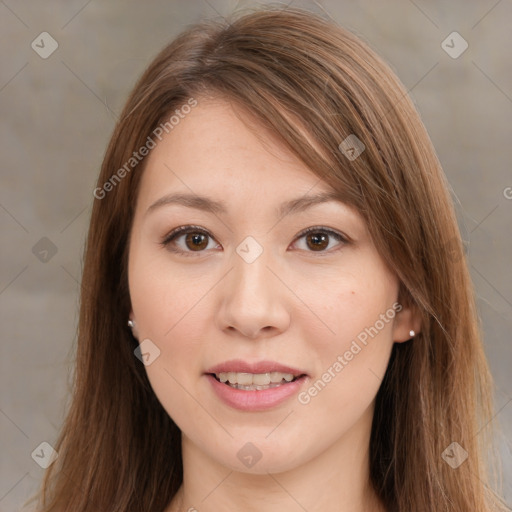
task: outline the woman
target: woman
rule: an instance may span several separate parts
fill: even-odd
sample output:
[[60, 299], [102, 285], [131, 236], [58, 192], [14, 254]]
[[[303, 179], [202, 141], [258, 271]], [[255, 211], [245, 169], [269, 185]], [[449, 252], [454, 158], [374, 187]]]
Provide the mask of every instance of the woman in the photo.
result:
[[212, 22], [194, 26], [161, 51], [137, 83], [111, 139], [97, 184], [84, 264], [75, 389], [69, 413], [55, 448], [59, 455], [46, 474], [41, 495], [41, 511], [156, 511], [280, 510], [457, 512], [507, 510], [489, 489], [485, 461], [491, 417], [491, 382], [481, 343], [471, 285], [445, 177], [421, 121], [404, 89], [390, 70], [360, 39], [331, 23], [304, 11], [265, 9], [222, 25]]

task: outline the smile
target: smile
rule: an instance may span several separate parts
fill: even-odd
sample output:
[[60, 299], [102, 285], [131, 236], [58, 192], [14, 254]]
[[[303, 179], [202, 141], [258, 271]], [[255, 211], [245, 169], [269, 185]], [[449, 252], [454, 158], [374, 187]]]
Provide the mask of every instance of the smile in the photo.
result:
[[275, 372], [261, 373], [256, 374], [243, 372], [219, 372], [221, 373], [212, 374], [218, 381], [236, 389], [247, 390], [257, 390], [259, 391], [274, 388], [295, 380], [300, 376], [295, 376], [290, 373]]

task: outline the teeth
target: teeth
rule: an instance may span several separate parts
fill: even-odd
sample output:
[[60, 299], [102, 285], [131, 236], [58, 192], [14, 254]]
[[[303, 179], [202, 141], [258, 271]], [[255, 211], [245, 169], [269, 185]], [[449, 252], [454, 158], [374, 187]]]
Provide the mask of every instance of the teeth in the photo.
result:
[[278, 372], [274, 372], [258, 374], [231, 372], [223, 372], [215, 374], [216, 376], [222, 383], [236, 384], [242, 386], [268, 386], [272, 384], [280, 384], [284, 380], [287, 382], [291, 382], [294, 378], [294, 374], [289, 374]]
[[277, 383], [272, 383], [268, 385], [263, 386], [251, 385], [246, 385], [234, 384], [228, 383], [229, 386], [233, 388], [242, 390], [251, 391], [257, 390], [259, 391], [281, 386], [283, 384]]

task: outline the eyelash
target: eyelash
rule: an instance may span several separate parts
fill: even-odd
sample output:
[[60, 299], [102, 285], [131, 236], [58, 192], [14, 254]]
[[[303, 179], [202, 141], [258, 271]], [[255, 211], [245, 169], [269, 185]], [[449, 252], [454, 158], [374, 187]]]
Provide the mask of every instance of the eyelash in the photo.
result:
[[[209, 237], [210, 239], [215, 240], [206, 230], [197, 226], [192, 226], [188, 225], [179, 227], [167, 234], [160, 243], [164, 247], [173, 252], [178, 253], [187, 257], [198, 255], [207, 251], [204, 250], [200, 251], [184, 251], [180, 249], [170, 248], [170, 244], [178, 238], [183, 235], [191, 233], [204, 235]], [[302, 238], [311, 233], [322, 233], [334, 237], [338, 242], [342, 242], [342, 246], [337, 249], [332, 249], [320, 251], [307, 251], [305, 252], [317, 253], [317, 255], [321, 257], [339, 249], [349, 242], [347, 238], [341, 234], [328, 228], [318, 226], [314, 226], [304, 230], [297, 236], [295, 240]]]

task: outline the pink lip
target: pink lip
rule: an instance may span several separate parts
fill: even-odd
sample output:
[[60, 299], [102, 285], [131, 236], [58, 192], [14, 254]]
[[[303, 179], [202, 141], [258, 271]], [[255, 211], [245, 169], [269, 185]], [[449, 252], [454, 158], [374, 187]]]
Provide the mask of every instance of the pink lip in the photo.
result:
[[205, 376], [209, 381], [214, 391], [221, 400], [227, 405], [239, 410], [257, 412], [272, 408], [277, 406], [297, 393], [304, 383], [309, 377], [303, 376], [294, 381], [283, 384], [277, 387], [264, 390], [258, 390], [250, 391], [235, 389], [226, 384], [219, 381], [213, 375], [209, 374]]
[[[216, 365], [208, 369], [205, 374], [217, 396], [227, 405], [240, 410], [258, 412], [277, 406], [297, 393], [308, 378], [306, 372], [293, 367], [282, 365], [274, 361], [262, 361], [255, 363], [250, 363], [240, 360], [231, 360]], [[218, 374], [225, 372], [249, 373], [258, 374], [274, 372], [288, 373], [298, 377], [294, 381], [285, 383], [277, 387], [261, 390], [246, 391], [234, 388], [217, 380], [213, 374]]]
[[216, 365], [205, 371], [206, 374], [229, 372], [247, 373], [260, 374], [274, 372], [289, 373], [295, 376], [306, 375], [306, 372], [302, 370], [280, 364], [274, 361], [262, 361], [255, 363], [251, 363], [240, 360], [230, 360]]

